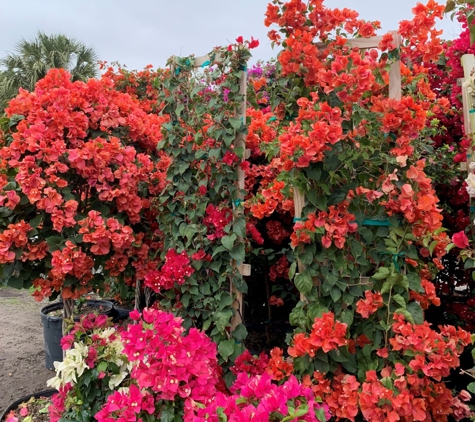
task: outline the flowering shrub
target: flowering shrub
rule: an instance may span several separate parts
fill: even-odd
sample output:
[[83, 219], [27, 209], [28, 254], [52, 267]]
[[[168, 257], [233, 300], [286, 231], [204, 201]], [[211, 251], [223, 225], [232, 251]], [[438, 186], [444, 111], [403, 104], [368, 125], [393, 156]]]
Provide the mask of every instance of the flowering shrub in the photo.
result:
[[125, 380], [129, 377], [131, 365], [123, 351], [124, 346], [120, 334], [105, 315], [88, 314], [81, 317], [79, 322], [75, 323], [69, 334], [62, 338], [61, 344], [66, 353], [62, 362], [54, 362], [56, 372], [56, 376], [46, 383], [59, 391], [53, 396], [52, 403], [49, 407], [50, 421], [55, 422], [61, 420], [93, 420], [93, 417], [105, 403], [108, 396], [118, 388], [128, 384]]
[[161, 138], [159, 127], [167, 118], [145, 112], [133, 98], [115, 90], [114, 81], [105, 76], [99, 80], [73, 83], [65, 70], [52, 69], [37, 85], [34, 92], [22, 91], [10, 104], [6, 111], [8, 119], [4, 121], [0, 154], [2, 165], [0, 202], [2, 213], [0, 243], [3, 280], [8, 284], [18, 287], [34, 285], [36, 299], [55, 298], [60, 291], [64, 299], [75, 298], [95, 287], [105, 290], [105, 279], [110, 276], [132, 285], [160, 262], [149, 253], [152, 245], [156, 248], [160, 239], [157, 232], [150, 229], [155, 215], [151, 214], [149, 196], [159, 194], [166, 185], [166, 171], [170, 161], [164, 152], [156, 153], [156, 147]]
[[203, 328], [219, 346], [218, 351], [223, 363], [233, 359], [243, 351], [242, 341], [247, 333], [246, 328], [240, 323], [231, 334], [229, 329], [233, 315], [231, 287], [242, 292], [246, 292], [246, 285], [235, 264], [245, 262], [246, 231], [253, 228], [247, 226], [243, 213], [244, 209], [236, 174], [245, 152], [235, 141], [246, 132], [245, 123], [236, 117], [236, 111], [241, 105], [242, 96], [239, 92], [240, 80], [250, 55], [249, 49], [256, 46], [256, 40], [245, 41], [239, 37], [235, 43], [225, 48], [217, 48], [209, 53], [210, 60], [196, 70], [194, 66], [194, 57], [172, 58], [168, 64], [175, 70], [157, 81], [159, 102], [164, 104], [163, 113], [169, 116], [169, 122], [163, 124], [159, 149], [172, 157], [166, 178], [171, 181], [153, 203], [153, 208], [156, 212], [158, 228], [163, 235], [164, 249], [160, 256], [165, 263], [147, 276], [145, 284], [157, 292], [162, 307], [184, 318], [186, 327]]
[[[267, 361], [265, 354], [256, 359], [246, 352], [233, 369], [238, 378], [229, 391], [224, 384], [217, 358], [217, 348], [204, 333], [193, 328], [186, 332], [182, 325], [183, 320], [170, 313], [146, 308], [141, 315], [135, 310], [131, 317], [138, 322], [130, 325], [120, 334], [124, 347], [123, 351], [131, 365], [130, 380], [125, 387], [121, 387], [108, 396], [106, 404], [101, 400], [102, 409], [94, 416], [99, 421], [126, 420], [130, 421], [149, 420], [180, 420], [189, 421], [222, 420], [224, 414], [231, 420], [289, 420], [326, 421], [329, 417], [328, 408], [316, 401], [312, 389], [302, 386], [294, 376], [282, 384], [275, 384], [265, 369]], [[50, 409], [51, 415], [64, 408], [56, 403]], [[58, 402], [58, 396], [71, 394], [61, 391], [53, 400]], [[65, 337], [64, 344], [72, 341]], [[251, 373], [243, 372], [252, 367]], [[245, 365], [244, 359], [251, 361]], [[77, 378], [85, 378], [84, 373]]]
[[270, 376], [266, 373], [250, 377], [244, 373], [240, 373], [232, 389], [234, 394], [230, 396], [218, 392], [216, 397], [211, 404], [205, 407], [198, 406], [194, 417], [186, 420], [197, 422], [217, 422], [222, 420], [237, 421], [282, 421], [286, 420], [299, 421], [325, 421], [329, 419], [328, 407], [317, 402], [311, 388], [302, 386], [293, 375], [286, 381], [280, 385], [273, 384]]
[[[459, 420], [471, 415], [471, 410], [464, 402], [470, 400], [470, 396], [465, 390], [455, 397], [441, 380], [449, 374], [451, 369], [460, 366], [459, 357], [465, 346], [471, 343], [471, 336], [462, 329], [449, 326], [439, 327], [440, 332], [436, 332], [426, 323], [416, 325], [406, 321], [402, 315], [395, 316], [392, 326], [394, 337], [390, 339], [387, 347], [377, 349], [375, 355], [383, 359], [383, 366], [372, 355], [373, 344], [365, 334], [355, 340], [345, 338], [347, 331], [346, 324], [335, 321], [333, 313], [325, 313], [316, 318], [309, 338], [301, 334], [295, 334], [288, 352], [294, 359], [294, 371], [303, 376], [303, 385], [312, 388], [316, 397], [320, 397], [329, 406], [329, 410], [336, 420], [348, 420], [355, 421], [359, 414], [369, 421], [403, 420], [407, 421], [446, 420], [449, 414]], [[364, 372], [360, 368], [356, 376], [344, 372], [362, 365], [361, 356], [358, 363], [353, 357], [356, 347], [363, 347], [369, 369]], [[274, 379], [282, 379], [281, 373], [269, 365], [268, 371]], [[330, 379], [324, 374], [330, 370], [336, 375]], [[322, 362], [329, 362], [329, 366]]]

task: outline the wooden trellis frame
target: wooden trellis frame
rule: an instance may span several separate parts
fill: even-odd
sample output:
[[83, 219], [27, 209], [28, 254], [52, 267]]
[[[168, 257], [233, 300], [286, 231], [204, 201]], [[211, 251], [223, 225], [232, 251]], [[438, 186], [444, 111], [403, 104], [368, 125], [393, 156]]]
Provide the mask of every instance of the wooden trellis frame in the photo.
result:
[[[396, 60], [391, 66], [389, 74], [389, 99], [401, 100], [402, 91], [401, 70], [400, 68], [401, 64], [400, 60]], [[373, 36], [375, 37], [348, 39], [346, 45], [353, 48], [366, 49], [378, 49], [379, 45], [383, 38], [382, 36]], [[302, 216], [302, 211], [305, 205], [305, 195], [300, 189], [294, 188], [294, 209], [295, 217], [298, 221]], [[390, 31], [393, 36], [393, 41], [395, 48], [399, 49], [401, 42], [401, 38], [397, 31]], [[301, 274], [305, 269], [305, 266], [298, 260], [298, 270]], [[306, 301], [305, 295], [301, 294], [299, 299], [302, 301]], [[321, 50], [325, 49], [324, 44], [318, 45]], [[318, 279], [313, 282], [318, 283]]]
[[[234, 300], [232, 306], [235, 310], [235, 314], [231, 322], [231, 331], [233, 331], [238, 325], [242, 323], [243, 317], [243, 294], [236, 289], [231, 281], [230, 288], [230, 293]], [[247, 97], [247, 71], [242, 69], [242, 74], [240, 78], [240, 84], [239, 95], [244, 96], [236, 112], [236, 118], [240, 119], [245, 125], [246, 119]], [[215, 56], [206, 55], [194, 58], [193, 68], [199, 68], [208, 65], [212, 65], [220, 62], [221, 58], [219, 54]], [[250, 151], [246, 149], [246, 136], [242, 133], [238, 133], [233, 143], [235, 148], [241, 148], [245, 151], [243, 159], [248, 158]], [[243, 201], [244, 199], [241, 192], [245, 189], [245, 171], [238, 165], [238, 192], [237, 199]], [[249, 276], [251, 272], [251, 266], [247, 263], [232, 263], [242, 276]], [[233, 203], [233, 213], [234, 217], [239, 217], [242, 213], [241, 208]], [[238, 238], [239, 241], [243, 240]]]
[[466, 54], [461, 57], [461, 62], [464, 72], [464, 78], [458, 81], [461, 86], [462, 90], [463, 115], [464, 119], [464, 132], [467, 137], [471, 139], [470, 146], [467, 152], [467, 162], [459, 164], [461, 169], [470, 172], [469, 167], [471, 162], [475, 161], [475, 157], [473, 157], [473, 150], [472, 146], [474, 141], [475, 129], [475, 91], [472, 95], [469, 91], [468, 88], [464, 82], [469, 81], [475, 69], [475, 56], [472, 54]]

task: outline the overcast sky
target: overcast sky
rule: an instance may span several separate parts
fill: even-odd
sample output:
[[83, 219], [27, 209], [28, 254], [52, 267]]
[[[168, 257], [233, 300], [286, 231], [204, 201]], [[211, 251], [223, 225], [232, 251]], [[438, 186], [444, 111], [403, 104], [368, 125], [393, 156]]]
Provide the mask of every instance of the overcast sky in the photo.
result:
[[[66, 0], [0, 0], [0, 14], [2, 21], [0, 28], [0, 57], [13, 50], [16, 43], [23, 38], [32, 40], [39, 29], [49, 34], [61, 33], [79, 40], [95, 48], [102, 60], [124, 64], [130, 69], [140, 69], [149, 64], [159, 67], [164, 66], [168, 57], [174, 55], [207, 54], [214, 46], [227, 44], [242, 34], [247, 40], [252, 36], [260, 40], [261, 46], [253, 51], [254, 59], [268, 59], [274, 55], [266, 36], [268, 30], [263, 23], [268, 0], [84, 0], [80, 1]], [[396, 29], [400, 20], [412, 18], [411, 10], [417, 0], [325, 0], [329, 7], [351, 7], [356, 9], [364, 19], [381, 21], [384, 30]], [[460, 29], [459, 25], [447, 19], [440, 25], [446, 38], [455, 38]]]

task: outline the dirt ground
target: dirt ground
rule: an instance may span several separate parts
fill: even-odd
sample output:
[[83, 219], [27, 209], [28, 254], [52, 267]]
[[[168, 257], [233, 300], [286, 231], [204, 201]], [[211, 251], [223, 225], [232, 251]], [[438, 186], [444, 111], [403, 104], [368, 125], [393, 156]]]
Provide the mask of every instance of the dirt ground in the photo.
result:
[[53, 376], [54, 372], [47, 370], [45, 366], [45, 360], [43, 334], [40, 315], [40, 309], [46, 306], [47, 302], [38, 303], [32, 298], [27, 290], [19, 290], [0, 287], [0, 415], [7, 406], [22, 396], [47, 389], [46, 381]]

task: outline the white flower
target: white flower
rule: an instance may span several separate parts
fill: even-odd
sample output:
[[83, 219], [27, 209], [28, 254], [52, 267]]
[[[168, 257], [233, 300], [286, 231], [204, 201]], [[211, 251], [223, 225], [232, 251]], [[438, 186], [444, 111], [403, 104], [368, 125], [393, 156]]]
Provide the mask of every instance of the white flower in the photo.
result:
[[[62, 386], [62, 382], [60, 378], [57, 376], [47, 380], [47, 386], [51, 387], [57, 390]], [[57, 363], [56, 361], [55, 363]]]
[[471, 198], [475, 198], [475, 174], [471, 173], [470, 173], [465, 181], [467, 184], [466, 190]]
[[110, 328], [104, 329], [100, 332], [99, 331], [98, 336], [102, 338], [107, 339], [113, 334], [116, 332], [115, 328], [111, 327]]
[[110, 390], [114, 390], [118, 385], [120, 385], [125, 378], [129, 373], [126, 369], [125, 364], [124, 367], [120, 368], [121, 369], [119, 373], [114, 375], [110, 377], [109, 382], [109, 388]]
[[55, 369], [57, 376], [49, 380], [51, 386], [57, 388], [62, 385], [63, 386], [70, 382], [73, 386], [77, 381], [77, 377], [82, 375], [86, 369], [90, 369], [89, 368], [84, 359], [88, 356], [88, 348], [86, 345], [79, 343], [74, 343], [74, 347], [68, 350], [62, 362], [54, 362]]
[[473, 171], [474, 169], [475, 171], [475, 162], [471, 162], [469, 165], [469, 169]]

